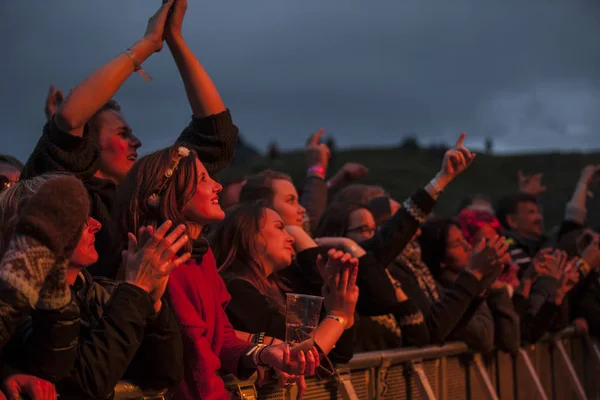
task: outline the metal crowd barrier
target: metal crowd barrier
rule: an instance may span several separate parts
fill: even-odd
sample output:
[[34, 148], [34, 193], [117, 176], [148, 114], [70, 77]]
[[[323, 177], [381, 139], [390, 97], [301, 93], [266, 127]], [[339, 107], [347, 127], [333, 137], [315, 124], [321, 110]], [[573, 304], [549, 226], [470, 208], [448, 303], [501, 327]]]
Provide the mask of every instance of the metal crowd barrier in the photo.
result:
[[[600, 399], [600, 346], [572, 327], [558, 334], [548, 336], [537, 344], [523, 348], [515, 356], [500, 352], [484, 355], [471, 353], [463, 343], [452, 343], [438, 347], [412, 348], [356, 354], [349, 364], [338, 366], [335, 376], [327, 380], [307, 379], [307, 390], [304, 398], [308, 400], [333, 399], [355, 400], [404, 399], [477, 400], [481, 399], [504, 400], [543, 400]], [[295, 400], [297, 392], [295, 387], [288, 391], [267, 385], [259, 388], [255, 387], [254, 380], [240, 381], [228, 375], [224, 381], [235, 399]]]

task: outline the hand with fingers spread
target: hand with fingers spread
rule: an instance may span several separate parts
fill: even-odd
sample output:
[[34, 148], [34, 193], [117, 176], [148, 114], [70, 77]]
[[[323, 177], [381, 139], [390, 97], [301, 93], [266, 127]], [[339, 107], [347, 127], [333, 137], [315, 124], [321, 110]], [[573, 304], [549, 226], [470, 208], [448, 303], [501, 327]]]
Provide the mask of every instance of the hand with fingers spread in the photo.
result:
[[501, 236], [495, 236], [488, 240], [484, 239], [480, 240], [474, 248], [467, 269], [467, 271], [473, 274], [479, 281], [483, 281], [490, 285], [496, 280], [503, 270], [502, 260], [505, 256], [508, 250], [508, 245], [505, 238]]
[[344, 253], [335, 249], [331, 249], [328, 253], [328, 259], [326, 263], [320, 255], [317, 259], [317, 267], [325, 283], [322, 290], [325, 308], [328, 314], [342, 318], [345, 322], [345, 329], [352, 327], [354, 322], [354, 313], [359, 294], [359, 289], [356, 283], [358, 272], [358, 268], [359, 260], [348, 253]]
[[306, 144], [305, 151], [304, 150], [309, 175], [317, 176], [323, 179], [325, 178], [326, 172], [329, 164], [329, 160], [331, 156], [331, 152], [326, 144], [320, 143], [321, 138], [325, 131], [325, 129], [320, 129], [309, 137]]
[[550, 254], [546, 256], [547, 263], [542, 265], [538, 275], [544, 276], [548, 276], [553, 278], [560, 282], [562, 276], [569, 261], [566, 252], [560, 250], [556, 250]]
[[44, 110], [47, 120], [51, 120], [55, 113], [62, 103], [64, 99], [63, 93], [60, 89], [56, 90], [54, 86], [51, 85], [48, 93], [46, 99]]
[[537, 196], [545, 192], [547, 189], [542, 183], [543, 174], [540, 173], [528, 176], [524, 174], [520, 169], [518, 172], [518, 183], [519, 191], [525, 193], [535, 196]]
[[[555, 298], [555, 303], [561, 305], [564, 298], [579, 281], [580, 277], [580, 273], [577, 267], [577, 260], [575, 258], [567, 262], [565, 259], [564, 262], [565, 266], [559, 278], [560, 285], [556, 293]], [[562, 258], [560, 262], [563, 262]], [[566, 252], [564, 255], [566, 256]]]
[[19, 400], [25, 395], [32, 399], [41, 400], [57, 400], [57, 395], [55, 387], [51, 382], [46, 381], [34, 376], [22, 374], [16, 374], [7, 378], [2, 385], [8, 400]]
[[463, 145], [466, 134], [463, 132], [460, 136], [455, 147], [447, 151], [444, 156], [441, 168], [435, 178], [438, 186], [442, 189], [467, 168], [473, 161], [476, 155]]
[[143, 39], [150, 44], [154, 52], [159, 52], [162, 50], [165, 31], [165, 26], [170, 12], [174, 4], [174, 0], [163, 1], [161, 6], [153, 16], [149, 19]]
[[349, 162], [344, 165], [328, 182], [328, 186], [335, 186], [347, 183], [348, 182], [359, 180], [368, 175], [369, 169], [365, 166], [359, 163]]
[[550, 248], [544, 248], [539, 251], [532, 259], [531, 267], [526, 272], [527, 276], [531, 278], [535, 278], [538, 276], [546, 276], [550, 275], [550, 263], [552, 263], [554, 259], [553, 250]]
[[132, 233], [128, 234], [129, 241], [127, 250], [123, 252], [126, 268], [126, 282], [139, 287], [151, 295], [156, 307], [160, 307], [160, 300], [166, 288], [169, 273], [175, 268], [188, 260], [191, 256], [188, 251], [179, 257], [175, 257], [178, 252], [188, 242], [188, 237], [185, 233], [186, 229], [185, 225], [180, 225], [167, 234], [172, 225], [172, 221], [166, 221], [156, 231], [151, 227], [140, 228], [137, 239]]

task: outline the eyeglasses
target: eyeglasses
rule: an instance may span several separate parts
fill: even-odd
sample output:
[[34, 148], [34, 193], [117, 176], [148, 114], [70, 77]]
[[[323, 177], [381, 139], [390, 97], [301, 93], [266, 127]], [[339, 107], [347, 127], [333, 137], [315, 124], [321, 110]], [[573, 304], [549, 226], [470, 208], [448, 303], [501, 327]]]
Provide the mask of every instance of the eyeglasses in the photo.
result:
[[17, 182], [19, 180], [16, 180], [14, 181], [4, 175], [0, 175], [0, 192], [1, 192], [6, 189], [7, 189]]
[[365, 236], [373, 236], [376, 230], [376, 228], [363, 225], [358, 227], [351, 228], [347, 230], [348, 233], [355, 232], [359, 233]]

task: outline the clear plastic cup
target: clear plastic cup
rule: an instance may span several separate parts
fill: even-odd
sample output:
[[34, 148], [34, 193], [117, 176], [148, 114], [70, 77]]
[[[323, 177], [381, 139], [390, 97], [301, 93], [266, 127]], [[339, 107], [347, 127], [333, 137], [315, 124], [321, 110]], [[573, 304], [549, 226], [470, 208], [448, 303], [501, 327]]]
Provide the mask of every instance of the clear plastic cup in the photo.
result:
[[286, 341], [292, 345], [292, 349], [307, 349], [312, 347], [314, 343], [314, 333], [319, 323], [321, 307], [322, 307], [323, 297], [299, 294], [288, 293], [286, 301]]

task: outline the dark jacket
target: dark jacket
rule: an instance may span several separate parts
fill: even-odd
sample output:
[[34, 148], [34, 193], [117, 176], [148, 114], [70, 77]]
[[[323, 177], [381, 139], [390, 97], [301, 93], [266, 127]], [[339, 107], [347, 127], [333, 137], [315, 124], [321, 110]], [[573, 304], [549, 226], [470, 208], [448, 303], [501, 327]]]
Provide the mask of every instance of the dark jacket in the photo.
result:
[[[160, 389], [172, 387], [178, 384], [183, 375], [183, 350], [178, 323], [165, 299], [160, 313], [155, 313], [151, 298], [146, 292], [131, 284], [119, 283], [105, 279], [94, 280], [88, 272], [84, 270], [79, 275], [71, 291], [81, 310], [81, 326], [74, 364], [63, 379], [56, 382], [56, 388], [62, 399], [99, 399], [112, 398], [114, 388], [119, 380], [126, 379], [145, 389]], [[44, 343], [47, 339], [43, 332], [35, 334], [36, 324], [27, 319], [20, 329], [25, 333], [20, 349], [29, 349], [44, 348]], [[29, 360], [21, 357], [10, 360], [14, 366], [26, 371], [35, 371], [37, 367]], [[54, 323], [59, 324], [68, 318], [60, 313], [55, 313]], [[66, 373], [60, 370], [54, 371], [55, 375]]]
[[[75, 175], [82, 180], [90, 196], [91, 208], [91, 216], [102, 223], [102, 228], [96, 235], [96, 246], [100, 259], [88, 270], [95, 276], [105, 276], [113, 279], [117, 277], [119, 262], [115, 261], [118, 245], [113, 238], [116, 227], [113, 217], [113, 211], [117, 186], [112, 182], [94, 177], [98, 169], [99, 159], [99, 151], [87, 132], [80, 138], [59, 130], [52, 119], [44, 127], [42, 136], [26, 163], [21, 174], [21, 180], [49, 172], [67, 172]], [[187, 145], [197, 152], [199, 158], [211, 176], [228, 165], [233, 157], [237, 141], [238, 129], [232, 122], [230, 112], [227, 110], [221, 113], [202, 118], [193, 118], [175, 142]]]
[[471, 303], [481, 291], [481, 284], [472, 274], [464, 272], [460, 274], [451, 287], [446, 290], [436, 281], [437, 290], [440, 295], [440, 300], [434, 303], [421, 288], [417, 280], [410, 269], [398, 261], [396, 261], [390, 265], [389, 270], [393, 277], [401, 283], [403, 291], [415, 304], [422, 313], [428, 330], [431, 344], [442, 344], [454, 330], [462, 327], [470, 318], [476, 309], [470, 308]]
[[[492, 351], [494, 344], [494, 321], [491, 310], [483, 297], [477, 297], [471, 303], [468, 310], [472, 312], [464, 313], [471, 316], [466, 321], [464, 315], [460, 322], [456, 327], [448, 336], [447, 340], [452, 341], [460, 341], [464, 342], [471, 348], [476, 351], [486, 353]], [[443, 270], [437, 280], [443, 288], [442, 293], [447, 290], [451, 290], [455, 282], [457, 277], [453, 274]]]

